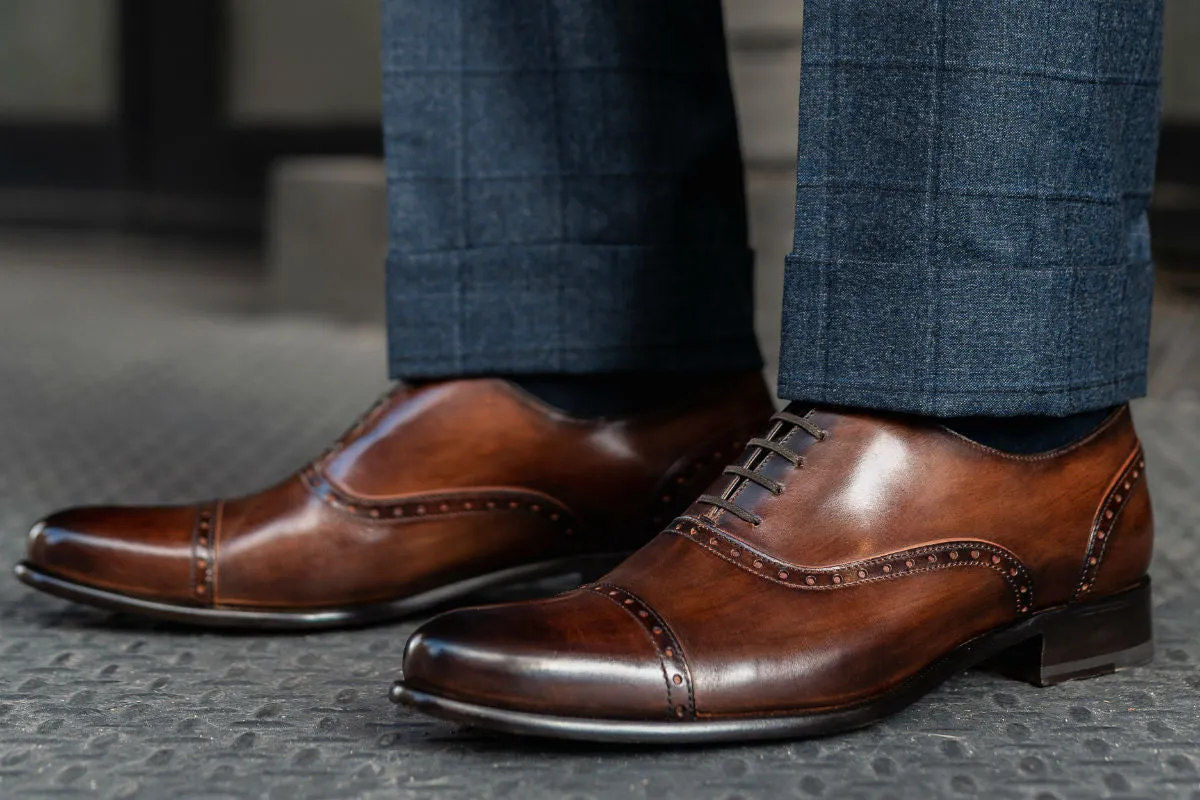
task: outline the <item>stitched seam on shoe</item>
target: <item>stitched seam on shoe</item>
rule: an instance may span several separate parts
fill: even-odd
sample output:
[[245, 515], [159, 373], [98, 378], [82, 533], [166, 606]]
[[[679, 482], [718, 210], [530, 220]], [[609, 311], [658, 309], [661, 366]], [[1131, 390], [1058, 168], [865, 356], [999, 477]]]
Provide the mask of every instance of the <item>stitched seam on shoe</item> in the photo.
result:
[[[1012, 593], [1017, 614], [1027, 614], [1034, 606], [1034, 584], [1030, 571], [1014, 554], [1002, 547], [983, 541], [965, 539], [897, 551], [865, 560], [825, 566], [808, 566], [793, 564], [759, 551], [728, 533], [690, 517], [680, 517], [680, 522], [664, 531], [690, 541], [716, 556], [752, 575], [790, 589], [810, 591], [829, 591], [892, 580], [911, 575], [970, 565], [987, 567], [1001, 576]], [[736, 557], [720, 550], [690, 531], [701, 527], [710, 538], [718, 537], [738, 552]], [[970, 558], [973, 550], [1002, 558], [1001, 563]], [[743, 555], [754, 555], [754, 561], [764, 562], [762, 569], [749, 566], [741, 560]], [[940, 554], [967, 553], [967, 558], [941, 561]], [[857, 573], [886, 566], [888, 572], [860, 577]], [[926, 564], [907, 566], [906, 561], [924, 557]], [[765, 562], [770, 562], [770, 572], [784, 574], [783, 579], [764, 571], [768, 566]], [[939, 556], [936, 566], [927, 561], [930, 555]], [[695, 523], [685, 534], [683, 527], [689, 523]], [[815, 583], [824, 577], [827, 582]], [[804, 582], [811, 577], [814, 583]]]
[[211, 548], [212, 557], [209, 572], [209, 590], [213, 605], [217, 605], [219, 588], [218, 579], [218, 561], [220, 553], [221, 537], [223, 525], [224, 500], [218, 500], [214, 511], [213, 534]]
[[355, 517], [383, 524], [413, 522], [435, 518], [449, 518], [499, 512], [519, 512], [532, 514], [561, 529], [564, 534], [571, 535], [578, 529], [577, 517], [567, 506], [550, 495], [526, 490], [497, 488], [490, 490], [467, 487], [439, 493], [432, 493], [391, 500], [377, 500], [353, 497], [340, 490], [310, 466], [300, 472], [299, 478], [307, 491], [327, 506]]
[[[1145, 479], [1144, 456], [1143, 449], [1139, 442], [1134, 448], [1111, 483], [1095, 513], [1079, 579], [1072, 597], [1072, 602], [1078, 601], [1093, 585], [1101, 567], [1110, 542], [1136, 487]], [[1111, 520], [1104, 517], [1108, 511], [1114, 512]], [[1093, 556], [1097, 560], [1094, 566], [1089, 563]], [[1124, 483], [1129, 483], [1129, 490], [1123, 489]], [[1122, 497], [1119, 502], [1114, 499], [1118, 494]], [[1138, 477], [1132, 477], [1136, 471]]]
[[195, 511], [195, 517], [192, 523], [192, 529], [189, 568], [188, 587], [191, 599], [195, 599], [196, 595], [197, 575], [197, 565], [199, 550], [198, 533], [201, 511], [201, 507], [198, 506]]
[[657, 610], [637, 594], [625, 587], [612, 584], [613, 588], [623, 591], [644, 607], [662, 630], [664, 636], [668, 637], [674, 650], [678, 657], [678, 665], [680, 669], [680, 674], [686, 684], [689, 716], [695, 717], [694, 685], [689, 662], [678, 637]]
[[[620, 585], [609, 583], [596, 583], [587, 587], [614, 603], [624, 611], [642, 630], [649, 639], [659, 657], [667, 693], [669, 719], [678, 720], [670, 671], [667, 666], [678, 667], [679, 674], [686, 685], [688, 718], [694, 719], [696, 715], [693, 683], [689, 664], [678, 638], [654, 608], [636, 594]], [[655, 638], [654, 631], [647, 627], [645, 621], [622, 601], [617, 600], [612, 592], [623, 594], [641, 607], [667, 640], [678, 660], [668, 657]]]
[[209, 501], [196, 506], [192, 540], [192, 555], [189, 573], [192, 600], [201, 600], [208, 605], [215, 605], [214, 591], [215, 553], [215, 541], [218, 534], [219, 518], [223, 505], [223, 501]]
[[[696, 523], [705, 528], [708, 532], [722, 537], [731, 544], [738, 545], [744, 550], [777, 563], [797, 573], [827, 574], [857, 567], [880, 565], [897, 560], [906, 555], [925, 555], [953, 550], [964, 551], [978, 550], [998, 555], [1011, 561], [1016, 566], [1028, 572], [1016, 556], [1005, 548], [983, 540], [961, 539], [897, 551], [868, 559], [825, 566], [806, 566], [787, 562], [758, 550], [751, 545], [723, 530], [706, 525], [698, 519], [684, 516], [679, 519]], [[794, 588], [815, 590], [843, 588], [847, 583], [824, 586], [795, 585]], [[979, 563], [1000, 571], [1002, 566], [975, 560], [965, 561], [956, 563]], [[664, 532], [681, 534], [680, 528], [669, 528]], [[891, 578], [903, 573], [897, 573], [879, 577]], [[852, 583], [863, 582], [870, 579], [855, 579]], [[788, 581], [775, 581], [791, 586]], [[763, 577], [774, 580], [764, 573]], [[917, 571], [915, 567], [907, 572]], [[686, 534], [681, 538], [690, 539]], [[705, 546], [703, 542], [695, 543]]]
[[629, 609], [622, 602], [600, 590], [599, 585], [590, 587], [598, 594], [618, 607], [628, 616], [632, 618], [654, 649], [659, 661], [659, 666], [664, 682], [666, 693], [666, 703], [668, 720], [674, 715], [674, 708], [671, 683], [667, 668], [665, 659], [657, 643], [654, 639], [652, 633], [644, 628]]

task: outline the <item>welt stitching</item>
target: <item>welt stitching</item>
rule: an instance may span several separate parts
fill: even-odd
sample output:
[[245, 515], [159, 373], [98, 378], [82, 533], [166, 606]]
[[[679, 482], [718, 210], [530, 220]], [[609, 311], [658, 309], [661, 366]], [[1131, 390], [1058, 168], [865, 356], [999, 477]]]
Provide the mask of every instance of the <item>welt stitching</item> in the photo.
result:
[[[678, 637], [653, 606], [632, 591], [620, 585], [608, 583], [592, 584], [593, 591], [601, 592], [605, 589], [618, 592], [637, 603], [652, 618], [656, 628], [668, 641], [673, 656], [668, 655], [666, 651], [660, 651], [660, 657], [664, 670], [668, 665], [677, 666], [681, 679], [686, 683], [688, 703], [687, 710], [688, 715], [695, 718], [694, 686], [689, 664]], [[622, 606], [647, 634], [654, 635], [654, 631], [647, 630], [646, 624], [639, 615], [635, 616], [622, 602]], [[677, 713], [679, 708], [673, 705], [670, 710], [672, 718], [680, 718], [684, 715]], [[613, 601], [614, 596], [604, 593]], [[668, 696], [672, 690], [668, 684]]]
[[658, 644], [651, 633], [644, 628], [633, 614], [631, 610], [614, 597], [603, 591], [602, 592], [597, 584], [593, 589], [597, 594], [614, 604], [634, 620], [639, 626], [647, 640], [651, 643], [659, 659], [659, 664], [666, 690], [667, 706], [667, 715], [669, 719], [674, 713], [674, 707], [671, 683], [666, 664], [666, 660]]

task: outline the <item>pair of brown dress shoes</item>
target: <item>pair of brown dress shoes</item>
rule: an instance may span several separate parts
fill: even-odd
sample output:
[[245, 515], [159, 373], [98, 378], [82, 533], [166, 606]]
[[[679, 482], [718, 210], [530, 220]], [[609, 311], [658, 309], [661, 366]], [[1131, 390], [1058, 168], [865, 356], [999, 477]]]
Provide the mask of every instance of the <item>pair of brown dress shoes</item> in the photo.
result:
[[252, 496], [174, 508], [86, 508], [57, 513], [35, 526], [17, 575], [29, 585], [71, 600], [189, 623], [269, 629], [311, 629], [382, 621], [468, 597], [483, 587], [578, 571], [596, 580], [555, 598], [446, 612], [423, 625], [409, 640], [393, 699], [446, 719], [518, 733], [599, 740], [685, 742], [825, 734], [866, 724], [900, 710], [956, 672], [984, 663], [1041, 686], [1143, 663], [1151, 656], [1149, 582], [1152, 524], [1142, 451], [1126, 408], [1085, 439], [1055, 452], [1019, 456], [988, 449], [939, 426], [889, 416], [821, 410], [775, 413], [760, 376], [750, 374], [721, 386], [686, 387], [676, 408], [610, 421], [570, 418], [500, 380], [456, 380], [389, 394], [328, 452], [278, 485]]

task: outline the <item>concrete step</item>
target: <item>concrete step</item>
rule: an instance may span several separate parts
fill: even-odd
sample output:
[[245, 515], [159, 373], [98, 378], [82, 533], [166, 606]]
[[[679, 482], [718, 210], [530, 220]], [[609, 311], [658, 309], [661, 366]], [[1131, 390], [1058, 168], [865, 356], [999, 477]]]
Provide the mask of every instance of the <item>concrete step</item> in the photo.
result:
[[797, 45], [790, 49], [732, 52], [730, 68], [738, 112], [745, 160], [752, 167], [795, 166], [798, 129], [798, 104], [801, 57], [800, 49]]
[[[358, 321], [381, 322], [384, 312], [383, 266], [387, 248], [386, 174], [379, 161], [354, 158], [303, 158], [282, 160], [272, 175], [268, 227], [270, 295], [274, 309]], [[791, 245], [792, 179], [796, 149], [802, 3], [798, 0], [726, 0], [731, 69], [746, 161], [750, 169], [748, 184], [753, 244], [759, 255], [759, 330], [768, 359], [774, 359], [778, 338], [778, 288], [781, 282], [782, 260]]]
[[724, 4], [726, 24], [731, 40], [736, 41], [745, 34], [761, 35], [767, 34], [799, 36], [802, 27], [803, 11], [803, 0], [725, 0]]
[[730, 55], [730, 68], [740, 120], [744, 152], [748, 165], [772, 167], [794, 164], [796, 150], [803, 8], [802, 0], [726, 0], [725, 9]]
[[281, 160], [272, 172], [268, 210], [268, 256], [270, 295], [273, 308], [281, 312], [305, 313], [352, 321], [381, 322], [384, 318], [384, 266], [387, 249], [387, 210], [385, 170], [381, 160], [364, 158], [303, 157]]

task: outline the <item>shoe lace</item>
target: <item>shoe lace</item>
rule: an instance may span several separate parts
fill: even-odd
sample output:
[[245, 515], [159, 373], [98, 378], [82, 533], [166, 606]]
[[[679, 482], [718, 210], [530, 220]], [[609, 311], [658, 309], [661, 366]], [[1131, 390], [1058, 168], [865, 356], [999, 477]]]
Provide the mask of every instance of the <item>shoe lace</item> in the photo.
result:
[[[773, 438], [782, 433], [786, 434], [795, 429], [803, 430], [818, 441], [824, 440], [829, 434], [807, 418], [785, 410], [772, 415], [771, 421], [776, 424], [765, 438], [757, 437], [749, 440], [746, 447], [755, 448], [747, 462], [747, 467], [732, 465], [726, 467], [722, 473], [757, 484], [777, 497], [785, 489], [779, 482], [756, 471], [770, 454], [775, 454], [789, 462], [794, 467], [801, 467], [805, 463], [802, 455]], [[761, 524], [762, 518], [725, 497], [709, 494], [702, 494], [697, 501], [726, 511], [756, 527]], [[736, 480], [725, 493], [729, 497], [740, 485]]]

